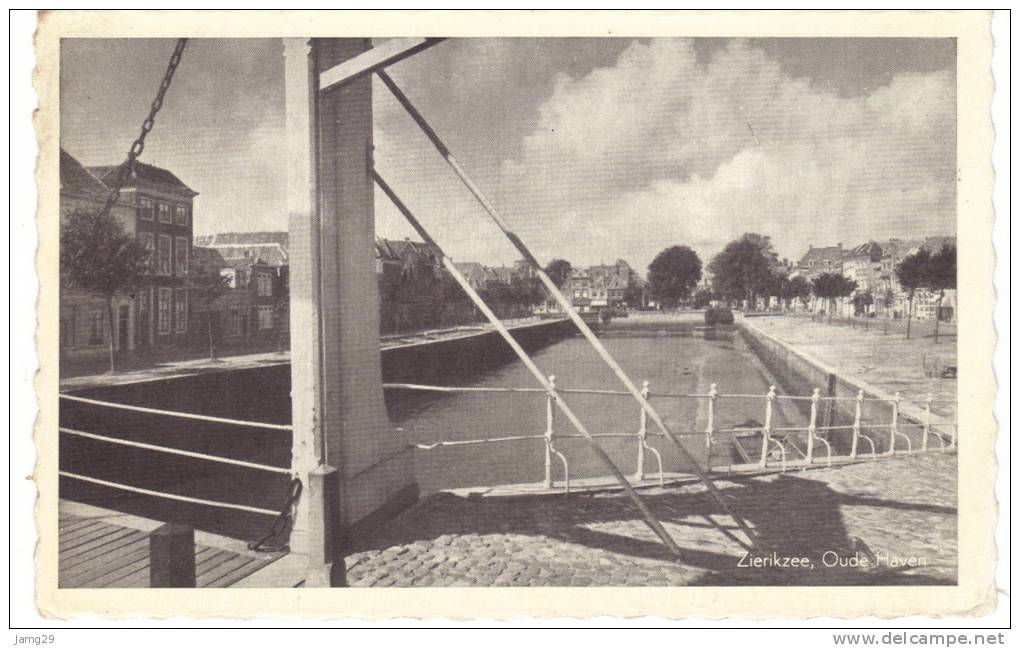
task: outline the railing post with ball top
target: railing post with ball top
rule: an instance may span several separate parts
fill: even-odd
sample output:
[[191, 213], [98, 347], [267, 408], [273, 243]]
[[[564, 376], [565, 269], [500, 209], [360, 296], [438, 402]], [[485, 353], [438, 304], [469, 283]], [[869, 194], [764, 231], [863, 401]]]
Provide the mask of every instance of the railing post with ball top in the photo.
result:
[[771, 386], [766, 396], [766, 406], [764, 426], [762, 430], [762, 450], [760, 462], [760, 466], [764, 468], [767, 464], [770, 437], [772, 422], [774, 401], [776, 394], [776, 390], [775, 385]]
[[855, 415], [852, 430], [852, 441], [850, 454], [851, 458], [856, 458], [860, 434], [861, 432], [862, 408], [864, 397], [864, 391], [859, 389], [855, 401]]
[[[635, 474], [635, 478], [638, 482], [644, 479], [645, 447], [647, 436], [647, 415], [643, 407], [639, 412], [638, 446], [637, 451], [637, 469]], [[648, 399], [650, 392], [650, 382], [645, 379], [642, 383], [641, 394], [643, 398]]]
[[923, 428], [922, 451], [927, 451], [928, 447], [928, 438], [931, 430], [932, 416], [932, 408], [933, 394], [929, 392], [926, 399], [925, 420]]
[[820, 397], [820, 389], [814, 388], [811, 398], [811, 406], [808, 430], [807, 443], [806, 460], [809, 465], [813, 462], [814, 441], [817, 422], [818, 404]]
[[896, 436], [898, 432], [898, 423], [901, 397], [899, 392], [896, 392], [892, 404], [892, 420], [890, 426], [890, 447], [887, 453], [891, 455], [895, 453], [895, 446]]
[[[552, 453], [553, 433], [555, 412], [554, 414], [555, 404], [552, 394], [546, 394], [546, 420], [547, 424], [545, 434], [544, 471], [544, 484], [547, 489], [553, 487], [552, 470]], [[549, 378], [550, 385], [555, 389], [556, 383], [556, 375], [550, 375]]]
[[717, 394], [717, 383], [711, 383], [708, 395], [708, 408], [706, 434], [706, 447], [710, 449], [713, 442], [714, 429], [715, 409]]

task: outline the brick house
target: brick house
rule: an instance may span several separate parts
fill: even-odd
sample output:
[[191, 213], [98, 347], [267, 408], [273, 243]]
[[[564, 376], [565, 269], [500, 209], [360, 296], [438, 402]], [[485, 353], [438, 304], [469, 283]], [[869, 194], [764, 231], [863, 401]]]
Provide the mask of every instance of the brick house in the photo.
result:
[[[169, 171], [136, 161], [133, 174], [123, 185], [118, 201], [110, 210], [127, 232], [135, 236], [153, 254], [150, 272], [135, 292], [115, 297], [113, 307], [113, 325], [103, 323], [104, 300], [93, 296], [61, 291], [60, 346], [62, 357], [74, 360], [95, 358], [106, 351], [112, 327], [114, 349], [120, 352], [184, 342], [188, 333], [189, 306], [186, 282], [191, 252], [193, 199], [197, 194]], [[110, 191], [108, 183], [118, 168], [109, 166], [87, 168], [66, 151], [60, 150], [60, 208], [62, 219], [77, 209], [101, 210]]]
[[[133, 173], [125, 182], [121, 190], [121, 199], [135, 207], [134, 230], [138, 239], [151, 253], [151, 269], [145, 281], [134, 296], [135, 321], [133, 327], [135, 348], [162, 347], [186, 343], [189, 338], [190, 311], [187, 284], [193, 238], [193, 200], [198, 194], [171, 172], [152, 165], [136, 162]], [[105, 184], [113, 179], [119, 167], [111, 166], [89, 167], [90, 172]]]

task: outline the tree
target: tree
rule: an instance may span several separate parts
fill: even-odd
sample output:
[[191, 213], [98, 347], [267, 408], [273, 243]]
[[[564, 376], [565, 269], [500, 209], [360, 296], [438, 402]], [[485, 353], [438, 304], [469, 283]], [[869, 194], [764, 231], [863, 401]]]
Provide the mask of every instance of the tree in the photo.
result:
[[780, 297], [788, 308], [791, 302], [798, 299], [806, 306], [808, 304], [812, 291], [811, 283], [804, 277], [799, 275], [791, 278], [785, 278], [780, 284]]
[[855, 315], [862, 314], [862, 313], [866, 314], [867, 310], [874, 302], [874, 298], [870, 290], [855, 293], [853, 300]]
[[777, 254], [772, 246], [769, 237], [753, 233], [746, 233], [738, 239], [729, 242], [721, 252], [714, 257], [708, 267], [713, 277], [713, 287], [724, 298], [737, 300], [746, 298], [749, 308], [753, 308], [755, 298], [768, 290], [780, 265]]
[[828, 300], [829, 304], [829, 309], [828, 318], [830, 325], [832, 320], [832, 312], [834, 309], [836, 299], [848, 296], [853, 293], [857, 286], [856, 282], [836, 273], [824, 273], [813, 279], [813, 291], [816, 297]]
[[65, 288], [101, 296], [106, 301], [106, 316], [109, 333], [109, 358], [110, 374], [115, 371], [115, 356], [113, 318], [113, 300], [116, 295], [127, 291], [138, 284], [147, 270], [149, 262], [149, 252], [130, 234], [125, 231], [120, 221], [114, 215], [82, 210], [76, 210], [67, 215], [61, 227], [60, 240], [60, 274], [62, 284]]
[[709, 306], [717, 297], [712, 291], [704, 289], [700, 289], [695, 292], [692, 298], [693, 304], [692, 304], [695, 309], [703, 309]]
[[928, 264], [927, 278], [926, 283], [928, 288], [939, 293], [936, 303], [936, 313], [934, 333], [934, 341], [937, 345], [939, 338], [939, 322], [941, 318], [943, 302], [946, 290], [956, 288], [957, 275], [956, 252], [956, 247], [945, 243], [942, 248], [931, 257]]
[[217, 298], [226, 293], [229, 287], [230, 279], [221, 274], [219, 268], [203, 259], [196, 256], [193, 260], [188, 275], [188, 286], [193, 297], [204, 305], [207, 318], [207, 330], [210, 360], [216, 360], [213, 327], [213, 316], [212, 307]]
[[544, 270], [546, 274], [550, 277], [557, 287], [562, 288], [571, 275], [572, 267], [569, 261], [557, 258], [548, 263]]
[[674, 307], [682, 300], [688, 297], [702, 276], [702, 263], [696, 252], [687, 246], [672, 246], [661, 251], [650, 264], [648, 270], [648, 281], [650, 290], [654, 298], [667, 307]]
[[644, 308], [644, 304], [645, 282], [635, 273], [631, 273], [624, 294], [623, 300], [629, 308], [634, 309]]
[[907, 256], [895, 267], [895, 273], [898, 281], [908, 295], [908, 304], [906, 338], [910, 339], [914, 298], [917, 290], [926, 286], [929, 269], [930, 255], [927, 250], [922, 248], [915, 253]]

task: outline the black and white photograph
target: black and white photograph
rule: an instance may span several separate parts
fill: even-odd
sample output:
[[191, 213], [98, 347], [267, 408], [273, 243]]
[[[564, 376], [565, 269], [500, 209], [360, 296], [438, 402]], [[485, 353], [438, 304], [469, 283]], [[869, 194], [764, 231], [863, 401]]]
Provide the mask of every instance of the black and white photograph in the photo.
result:
[[[965, 549], [966, 498], [989, 499], [984, 479], [968, 480], [995, 435], [989, 411], [972, 426], [959, 404], [995, 398], [990, 365], [970, 339], [990, 325], [990, 277], [963, 274], [981, 248], [967, 248], [965, 228], [990, 228], [990, 206], [964, 198], [968, 131], [961, 112], [964, 39], [951, 35], [770, 36], [722, 35], [457, 36], [457, 28], [421, 36], [391, 35], [196, 37], [169, 29], [125, 37], [59, 35], [54, 173], [58, 173], [53, 322], [52, 505], [38, 513], [52, 552], [38, 554], [59, 592], [162, 588], [341, 588], [454, 590], [466, 601], [496, 588], [636, 592], [786, 590], [854, 586], [862, 600], [892, 588], [911, 613], [911, 589], [972, 587], [961, 564], [983, 560], [992, 529], [976, 525], [980, 551]], [[827, 594], [827, 614], [840, 617], [838, 595]]]

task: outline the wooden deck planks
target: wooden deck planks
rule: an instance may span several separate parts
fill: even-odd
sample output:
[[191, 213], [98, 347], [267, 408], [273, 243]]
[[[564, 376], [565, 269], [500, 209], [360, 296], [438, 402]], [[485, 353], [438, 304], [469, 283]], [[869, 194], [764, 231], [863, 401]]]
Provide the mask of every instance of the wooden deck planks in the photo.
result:
[[[60, 524], [58, 580], [60, 588], [143, 588], [149, 586], [149, 533], [101, 520], [62, 514]], [[204, 545], [196, 545], [196, 583], [198, 587], [227, 587], [252, 574], [283, 555], [271, 553], [252, 555]]]

